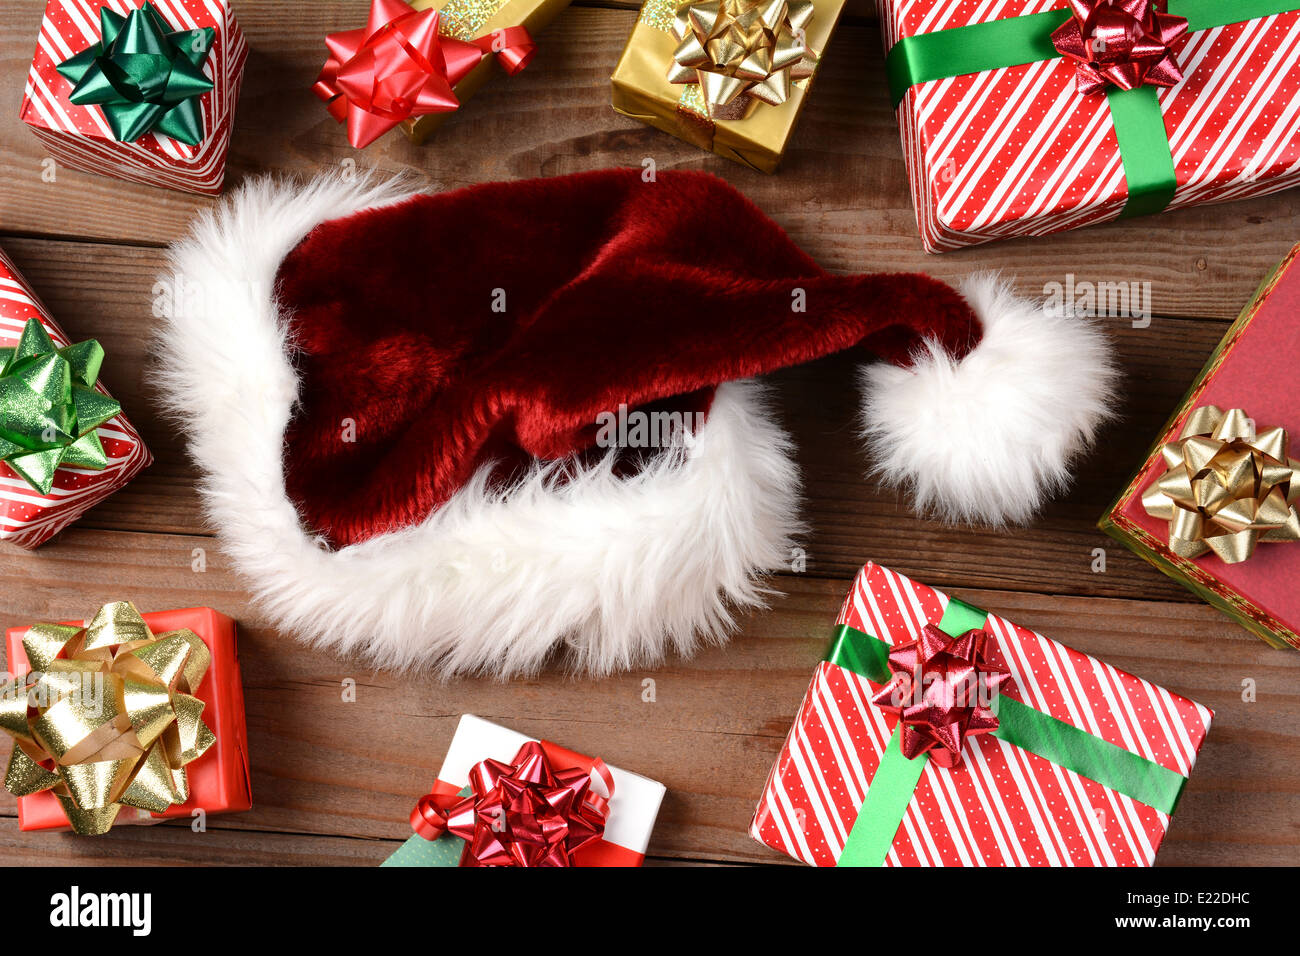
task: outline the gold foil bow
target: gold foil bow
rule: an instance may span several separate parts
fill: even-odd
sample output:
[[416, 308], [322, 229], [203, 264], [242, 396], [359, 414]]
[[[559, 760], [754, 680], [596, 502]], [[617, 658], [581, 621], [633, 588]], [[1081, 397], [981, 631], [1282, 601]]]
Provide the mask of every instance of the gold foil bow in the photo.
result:
[[1143, 506], [1151, 516], [1169, 521], [1169, 547], [1176, 554], [1190, 560], [1211, 550], [1225, 562], [1233, 565], [1249, 558], [1258, 542], [1292, 542], [1300, 540], [1300, 515], [1295, 507], [1300, 494], [1300, 463], [1288, 457], [1289, 438], [1285, 429], [1276, 426], [1258, 433], [1242, 408], [1224, 412], [1212, 404], [1195, 408], [1177, 441], [1166, 443], [1161, 452], [1167, 469], [1142, 496]]
[[185, 767], [215, 743], [214, 735], [201, 719], [204, 703], [192, 695], [209, 667], [211, 654], [202, 640], [188, 629], [154, 635], [132, 603], [123, 602], [104, 605], [86, 627], [36, 624], [23, 637], [30, 671], [8, 682], [0, 693], [0, 727], [15, 740], [5, 776], [5, 788], [18, 797], [51, 789], [62, 805], [74, 832], [95, 835], [109, 831], [123, 806], [159, 813], [188, 799], [189, 789]]
[[820, 55], [806, 45], [803, 31], [815, 12], [811, 0], [701, 0], [683, 3], [676, 11], [672, 31], [680, 42], [667, 75], [671, 84], [699, 84], [709, 118], [716, 120], [743, 119], [757, 100], [776, 106], [788, 101], [793, 83], [813, 75]]

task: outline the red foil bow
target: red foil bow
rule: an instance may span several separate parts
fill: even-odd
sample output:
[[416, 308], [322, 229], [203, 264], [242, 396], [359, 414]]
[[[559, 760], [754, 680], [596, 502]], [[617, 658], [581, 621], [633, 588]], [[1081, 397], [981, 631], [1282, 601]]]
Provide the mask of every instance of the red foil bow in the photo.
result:
[[507, 74], [514, 75], [526, 66], [537, 49], [525, 27], [519, 26], [497, 31], [470, 42], [439, 35], [439, 12], [432, 8], [415, 12], [402, 0], [373, 0], [368, 23], [364, 28], [327, 35], [326, 42], [330, 55], [313, 88], [337, 120], [347, 122], [349, 143], [360, 149], [407, 119], [431, 113], [455, 111], [460, 105], [453, 89], [486, 55], [496, 54]]
[[987, 653], [995, 638], [985, 630], [973, 629], [954, 639], [932, 624], [926, 626], [917, 639], [892, 646], [887, 661], [893, 677], [871, 700], [884, 712], [899, 717], [902, 725], [901, 751], [910, 760], [926, 752], [937, 765], [947, 768], [958, 766], [962, 759], [962, 748], [967, 737], [990, 732], [998, 727], [998, 718], [989, 705], [1010, 671], [989, 662]]
[[[603, 836], [614, 786], [608, 767], [600, 759], [594, 760], [591, 774], [576, 767], [555, 771], [539, 741], [526, 742], [510, 763], [489, 759], [474, 766], [470, 772], [471, 796], [432, 794], [423, 796], [411, 813], [412, 828], [421, 836], [432, 841], [447, 832], [467, 840], [461, 859], [461, 866], [572, 866], [574, 852]], [[591, 789], [593, 772], [605, 783], [606, 795], [602, 796]]]
[[1085, 95], [1103, 91], [1110, 84], [1128, 91], [1144, 85], [1171, 87], [1184, 77], [1174, 55], [1185, 40], [1189, 24], [1185, 18], [1168, 14], [1166, 0], [1068, 0], [1073, 16], [1052, 34], [1053, 43], [1058, 52], [1075, 63], [1077, 89]]

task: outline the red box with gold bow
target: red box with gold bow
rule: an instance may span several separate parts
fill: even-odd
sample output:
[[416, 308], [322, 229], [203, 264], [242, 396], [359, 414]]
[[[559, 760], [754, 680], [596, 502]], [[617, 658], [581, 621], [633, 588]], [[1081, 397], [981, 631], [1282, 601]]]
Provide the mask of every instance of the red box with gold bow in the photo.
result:
[[546, 741], [534, 739], [471, 715], [463, 715], [437, 778], [413, 809], [409, 820], [415, 832], [383, 865], [407, 867], [442, 866], [641, 866], [665, 790], [662, 784]]
[[0, 726], [14, 741], [4, 784], [17, 795], [19, 828], [26, 831], [73, 829], [82, 834], [99, 834], [115, 826], [250, 810], [251, 791], [243, 697], [234, 620], [207, 607], [140, 614], [128, 601], [105, 606], [84, 622], [10, 628], [6, 634], [8, 681], [0, 698]]
[[48, 0], [19, 116], [30, 127], [52, 157], [64, 165], [125, 180], [207, 195], [221, 193], [237, 101], [248, 49], [228, 0]]
[[868, 564], [859, 572], [838, 617], [830, 651], [815, 675], [765, 787], [750, 830], [756, 840], [813, 865], [1151, 865], [1213, 717], [1208, 708], [878, 565]]
[[1223, 338], [1138, 471], [1099, 524], [1104, 531], [1274, 647], [1300, 647], [1300, 467], [1294, 442], [1300, 431], [1300, 394], [1292, 381], [1294, 359], [1300, 346], [1300, 249], [1297, 245], [1269, 276]]
[[[123, 487], [154, 460], [138, 432], [97, 379], [101, 363], [112, 375], [113, 359], [93, 340], [72, 344], [4, 253], [0, 250], [0, 540], [34, 550], [83, 515], [86, 511]], [[47, 414], [33, 414], [28, 397], [35, 388], [49, 403]], [[49, 392], [51, 380], [58, 379], [58, 395]], [[46, 376], [52, 366], [57, 374]]]
[[1169, 208], [1226, 201], [1274, 192], [1300, 184], [1300, 0], [995, 0], [977, 5], [959, 0], [878, 0], [886, 49], [889, 84], [898, 115], [917, 219], [926, 250], [939, 252], [1011, 236], [1039, 235]]

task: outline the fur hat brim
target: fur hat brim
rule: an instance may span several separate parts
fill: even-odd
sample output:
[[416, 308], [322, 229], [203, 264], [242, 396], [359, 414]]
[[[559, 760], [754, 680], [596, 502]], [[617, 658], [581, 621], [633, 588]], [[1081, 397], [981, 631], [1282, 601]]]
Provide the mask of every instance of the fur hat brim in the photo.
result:
[[284, 446], [299, 392], [289, 325], [275, 298], [276, 272], [283, 259], [318, 223], [404, 200], [404, 189], [359, 177], [320, 179], [306, 187], [267, 178], [251, 182], [198, 222], [170, 254], [172, 296], [161, 338], [160, 384], [188, 439], [207, 513], [225, 550], [275, 625], [318, 645], [388, 668], [431, 668], [442, 674], [516, 675], [534, 672], [558, 653], [571, 668], [597, 675], [659, 661], [668, 651], [685, 652], [728, 631], [734, 610], [763, 603], [762, 573], [790, 561], [791, 535], [797, 530], [798, 478], [787, 437], [765, 411], [760, 385], [748, 380], [719, 385], [706, 422], [687, 446], [659, 457], [632, 478], [614, 473], [614, 454], [584, 466], [540, 465], [506, 492], [493, 488], [484, 469], [423, 522], [335, 550], [304, 524], [285, 490]]

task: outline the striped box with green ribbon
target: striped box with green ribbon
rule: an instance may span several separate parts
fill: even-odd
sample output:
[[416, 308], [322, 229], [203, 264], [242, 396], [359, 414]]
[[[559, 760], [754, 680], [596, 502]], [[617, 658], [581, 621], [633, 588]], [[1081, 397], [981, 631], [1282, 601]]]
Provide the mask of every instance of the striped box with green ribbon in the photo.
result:
[[[1211, 723], [1212, 713], [1203, 706], [876, 564], [861, 569], [837, 620], [829, 652], [817, 670], [766, 785], [750, 830], [756, 840], [813, 865], [1151, 865]], [[909, 760], [900, 748], [901, 727], [871, 700], [890, 679], [889, 649], [917, 638], [928, 624], [956, 638], [973, 629], [988, 632], [990, 662], [1011, 671], [992, 704], [999, 723], [993, 732], [965, 738], [959, 763], [947, 768], [925, 753]]]
[[975, 5], [957, 0], [878, 0], [887, 53], [887, 79], [899, 119], [919, 227], [927, 250], [937, 252], [1018, 235], [1037, 235], [1164, 209], [1264, 195], [1300, 184], [1300, 0], [1167, 0], [1168, 12], [1188, 20], [1188, 34], [1174, 54], [1184, 78], [1168, 89], [1150, 86], [1085, 95], [1077, 90], [1075, 65], [1053, 45], [1052, 33], [1071, 16], [1064, 0], [993, 0]]

